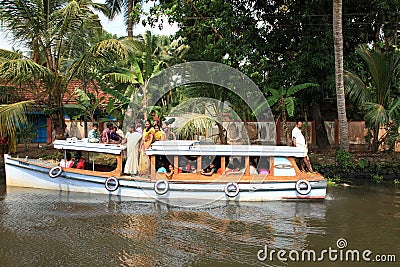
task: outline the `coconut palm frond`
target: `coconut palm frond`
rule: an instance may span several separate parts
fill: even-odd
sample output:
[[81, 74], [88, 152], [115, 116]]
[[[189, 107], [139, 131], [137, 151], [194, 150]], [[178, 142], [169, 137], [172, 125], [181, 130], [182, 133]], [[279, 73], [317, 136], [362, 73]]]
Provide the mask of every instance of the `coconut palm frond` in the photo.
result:
[[107, 39], [98, 43], [90, 49], [90, 55], [93, 57], [98, 57], [103, 58], [109, 61], [116, 60], [116, 59], [120, 60], [124, 60], [128, 56], [128, 52], [127, 48], [121, 41], [114, 39]]
[[392, 120], [396, 120], [400, 122], [400, 97], [396, 97], [398, 98], [394, 99], [389, 107], [389, 115]]
[[0, 62], [4, 60], [3, 59], [11, 60], [22, 59], [24, 56], [20, 53], [6, 50], [2, 49], [0, 49]]
[[379, 128], [381, 124], [386, 124], [389, 120], [389, 113], [387, 109], [382, 105], [381, 105], [377, 103], [369, 102], [364, 104], [367, 112], [366, 111], [365, 118], [367, 123], [371, 126], [375, 128]]
[[183, 139], [188, 139], [193, 138], [193, 136], [198, 134], [199, 131], [204, 133], [205, 129], [209, 129], [215, 125], [216, 121], [216, 120], [206, 115], [199, 114], [195, 114], [197, 115], [192, 116], [186, 120], [185, 121], [182, 125], [178, 127], [177, 132]]
[[11, 104], [0, 105], [0, 126], [1, 124], [0, 132], [0, 136], [4, 137], [8, 135], [11, 138], [15, 138], [16, 131], [18, 127], [22, 125], [27, 123], [26, 113], [29, 109], [34, 101], [30, 100], [28, 101], [24, 101]]
[[344, 79], [345, 91], [350, 101], [354, 102], [357, 106], [361, 106], [366, 102], [370, 101], [370, 93], [366, 85], [365, 84], [358, 75], [345, 71], [344, 74]]
[[[387, 95], [388, 87], [392, 81], [391, 82], [391, 77], [393, 73], [393, 62], [385, 60], [385, 56], [382, 52], [377, 49], [369, 49], [364, 45], [358, 48], [357, 52], [364, 60], [367, 64], [369, 72], [371, 76], [375, 88], [379, 88], [378, 93], [378, 99], [382, 99]], [[383, 102], [377, 101], [381, 103]]]
[[40, 79], [44, 79], [48, 78], [52, 75], [50, 71], [46, 68], [36, 63], [29, 59], [21, 58], [22, 59], [9, 60], [5, 61], [0, 64], [0, 80], [7, 81], [16, 84], [23, 82], [35, 82]]

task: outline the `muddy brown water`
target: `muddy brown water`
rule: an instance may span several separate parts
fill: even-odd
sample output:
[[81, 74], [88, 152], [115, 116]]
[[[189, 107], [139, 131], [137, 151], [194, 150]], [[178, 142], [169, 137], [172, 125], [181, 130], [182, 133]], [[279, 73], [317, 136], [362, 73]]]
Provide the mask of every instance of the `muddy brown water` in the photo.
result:
[[51, 191], [0, 186], [0, 266], [398, 266], [400, 259], [400, 189], [392, 185], [377, 185], [364, 183], [351, 187], [329, 187], [326, 201], [314, 202], [282, 202], [250, 203], [220, 202], [198, 208], [179, 208], [156, 202], [143, 202], [106, 196]]

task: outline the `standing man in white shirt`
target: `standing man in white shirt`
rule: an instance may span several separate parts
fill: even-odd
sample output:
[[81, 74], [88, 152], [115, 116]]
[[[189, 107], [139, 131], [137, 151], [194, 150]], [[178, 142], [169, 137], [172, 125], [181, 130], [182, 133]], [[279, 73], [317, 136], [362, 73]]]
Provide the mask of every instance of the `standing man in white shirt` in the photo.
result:
[[[297, 147], [301, 147], [306, 149], [306, 152], [309, 152], [308, 151], [305, 138], [301, 131], [302, 125], [304, 124], [300, 121], [297, 121], [296, 123], [296, 127], [293, 128], [292, 133], [292, 139], [293, 145]], [[306, 157], [303, 158], [303, 160], [308, 170], [313, 173], [314, 172], [312, 168], [307, 154]], [[304, 170], [304, 168], [301, 169]]]

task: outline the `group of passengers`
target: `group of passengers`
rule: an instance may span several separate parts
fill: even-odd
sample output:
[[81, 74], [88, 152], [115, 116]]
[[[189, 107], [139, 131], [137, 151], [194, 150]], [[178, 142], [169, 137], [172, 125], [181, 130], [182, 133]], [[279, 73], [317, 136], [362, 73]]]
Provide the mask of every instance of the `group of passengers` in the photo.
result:
[[118, 127], [113, 124], [114, 123], [108, 122], [105, 129], [100, 133], [98, 129], [98, 124], [94, 123], [91, 130], [89, 131], [88, 136], [88, 141], [92, 143], [99, 143], [99, 142], [107, 144], [121, 144], [124, 139], [124, 134], [122, 130], [122, 124]]
[[[94, 123], [88, 134], [88, 141], [92, 143], [119, 144], [126, 144], [127, 148], [127, 156], [124, 173], [132, 175], [146, 175], [150, 174], [150, 158], [145, 154], [145, 150], [149, 148], [152, 143], [156, 141], [167, 140], [175, 140], [176, 138], [173, 132], [169, 130], [168, 124], [164, 123], [162, 129], [160, 128], [161, 121], [152, 111], [151, 115], [153, 122], [146, 120], [143, 130], [140, 121], [130, 126], [125, 136], [122, 130], [122, 124], [118, 127], [109, 121], [100, 135], [98, 123]], [[72, 159], [71, 153], [67, 152], [66, 157], [60, 163], [61, 167], [84, 169], [85, 160], [82, 156], [80, 151], [77, 151]], [[260, 159], [257, 165], [251, 159], [249, 169], [249, 174], [269, 174], [269, 162], [265, 159]], [[232, 162], [229, 162], [225, 170], [225, 175], [236, 174], [245, 174], [245, 169], [244, 164], [239, 162], [238, 158], [233, 158]], [[292, 132], [292, 137], [293, 145], [299, 147], [306, 147], [305, 139], [301, 132], [302, 122], [298, 121]], [[213, 161], [208, 167], [199, 172], [203, 175], [211, 176], [214, 173], [220, 172]], [[174, 166], [168, 163], [168, 169], [162, 166], [158, 171], [166, 174], [167, 178], [172, 178], [174, 171]], [[184, 171], [182, 167], [178, 168], [178, 172], [197, 173], [196, 165], [186, 164]], [[300, 164], [302, 171], [306, 168], [311, 172], [313, 172], [309, 159], [306, 156]]]
[[[145, 121], [144, 128], [142, 128], [142, 124], [138, 122], [129, 126], [128, 132], [122, 142], [126, 144], [127, 148], [127, 156], [126, 163], [124, 169], [124, 173], [132, 175], [146, 175], [150, 174], [150, 158], [145, 154], [145, 150], [149, 148], [151, 144], [157, 141], [165, 140], [165, 131], [160, 129], [160, 120], [153, 117], [153, 124], [149, 119]], [[168, 134], [170, 134], [169, 128], [167, 124], [163, 124], [163, 128], [169, 131]]]
[[65, 168], [71, 168], [84, 169], [85, 165], [85, 160], [82, 156], [81, 151], [76, 151], [74, 155], [74, 157], [72, 157], [72, 154], [68, 151], [67, 150], [65, 157], [60, 161], [59, 166]]
[[[169, 129], [169, 125], [164, 122], [162, 129], [160, 128], [161, 121], [152, 111], [151, 115], [153, 122], [146, 120], [144, 130], [140, 121], [130, 125], [126, 134], [124, 134], [122, 125], [117, 126], [110, 122], [106, 123], [106, 127], [100, 134], [98, 123], [93, 123], [92, 128], [88, 133], [88, 142], [93, 143], [116, 144], [126, 144], [127, 149], [126, 162], [124, 169], [124, 173], [132, 175], [145, 175], [150, 174], [150, 158], [145, 154], [145, 150], [148, 149], [153, 142], [161, 140], [175, 140], [176, 138], [175, 134]], [[61, 167], [76, 168], [84, 169], [84, 160], [81, 155], [80, 151], [75, 153], [73, 159], [70, 152], [66, 152], [66, 156], [59, 164]]]
[[137, 122], [129, 126], [128, 131], [125, 136], [122, 131], [122, 125], [119, 129], [110, 122], [106, 124], [106, 130], [105, 128], [99, 136], [98, 125], [94, 124], [92, 129], [89, 133], [88, 138], [89, 142], [100, 142], [108, 144], [126, 144], [127, 148], [127, 152], [126, 163], [124, 169], [124, 173], [132, 175], [146, 175], [150, 174], [150, 158], [145, 154], [145, 150], [149, 148], [153, 142], [167, 139], [176, 138], [172, 131], [170, 131], [167, 123], [163, 123], [163, 130], [160, 126], [161, 122], [159, 118], [152, 113], [153, 122], [146, 120], [143, 129], [141, 122]]

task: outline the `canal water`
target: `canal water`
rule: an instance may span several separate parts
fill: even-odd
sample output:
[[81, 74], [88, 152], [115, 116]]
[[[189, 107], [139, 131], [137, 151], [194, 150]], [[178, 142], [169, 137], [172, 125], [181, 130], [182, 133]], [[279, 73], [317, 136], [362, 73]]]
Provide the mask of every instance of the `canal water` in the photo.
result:
[[389, 185], [360, 184], [352, 187], [329, 187], [326, 201], [318, 202], [272, 202], [252, 204], [219, 202], [206, 207], [196, 208], [184, 208], [172, 207], [162, 203], [142, 202], [105, 196], [19, 188], [0, 186], [0, 266], [399, 266], [400, 258], [400, 188]]

